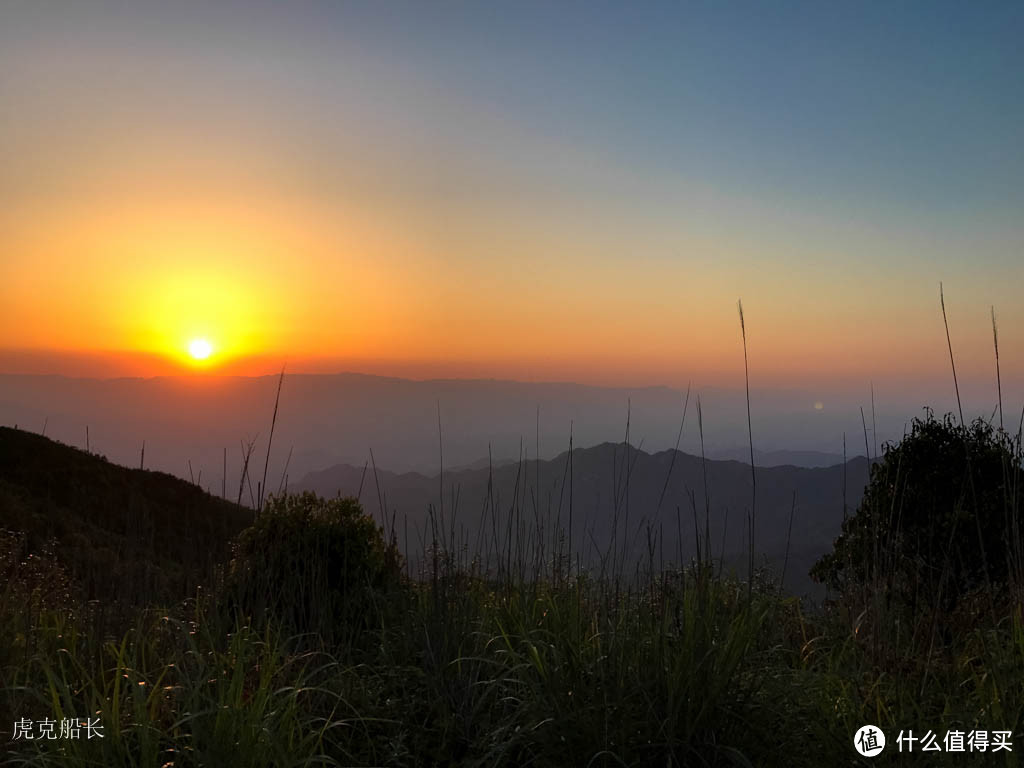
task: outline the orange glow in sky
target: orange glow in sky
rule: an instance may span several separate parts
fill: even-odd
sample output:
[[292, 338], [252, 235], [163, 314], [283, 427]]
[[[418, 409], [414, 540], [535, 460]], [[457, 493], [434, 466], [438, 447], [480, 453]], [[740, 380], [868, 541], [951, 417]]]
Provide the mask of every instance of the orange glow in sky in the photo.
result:
[[[776, 69], [762, 67], [762, 56], [719, 58], [721, 51], [748, 51], [728, 18], [706, 20], [722, 44], [686, 45], [687, 30], [642, 17], [625, 26], [596, 9], [584, 22], [526, 4], [508, 13], [543, 16], [507, 27], [467, 9], [464, 23], [398, 27], [389, 15], [354, 14], [328, 3], [319, 19], [268, 8], [239, 19], [211, 8], [104, 14], [83, 5], [63, 14], [30, 3], [0, 20], [0, 102], [10, 116], [0, 127], [0, 371], [76, 372], [87, 355], [92, 373], [150, 375], [175, 371], [262, 373], [345, 369], [413, 376], [478, 376], [635, 384], [738, 383], [743, 369], [736, 301], [744, 300], [752, 370], [761, 384], [800, 386], [816, 380], [856, 382], [948, 376], [948, 361], [938, 304], [938, 282], [945, 281], [954, 347], [966, 375], [992, 376], [990, 305], [999, 314], [1003, 377], [1024, 377], [1024, 232], [1021, 228], [1017, 135], [998, 73], [1020, 71], [1009, 65], [972, 74], [972, 110], [958, 108], [959, 93], [901, 80], [904, 37], [877, 43], [894, 58], [876, 72], [863, 59], [810, 32], [771, 49], [771, 57], [797, 57]], [[941, 118], [946, 108], [983, 119], [998, 104], [1000, 134]], [[847, 53], [835, 71], [859, 73], [852, 82], [806, 76]], [[608, 45], [606, 36], [636, 29], [644, 35]], [[946, 49], [917, 52], [927, 64]], [[200, 338], [212, 346], [205, 356], [192, 349]], [[1005, 133], [1012, 151], [990, 144]], [[1018, 45], [990, 56], [1018, 56]], [[984, 158], [967, 150], [992, 146]]]
[[[572, 238], [558, 230], [521, 233], [505, 242], [477, 235], [449, 243], [422, 224], [393, 231], [389, 221], [409, 221], [406, 213], [378, 217], [266, 199], [182, 205], [157, 188], [131, 195], [145, 204], [114, 198], [91, 207], [72, 203], [22, 206], [20, 218], [5, 213], [5, 245], [21, 257], [4, 263], [5, 322], [0, 325], [0, 348], [114, 355], [139, 360], [118, 374], [151, 375], [176, 370], [268, 373], [288, 361], [290, 371], [359, 369], [416, 376], [486, 376], [612, 383], [681, 385], [696, 375], [712, 383], [735, 382], [742, 370], [736, 298], [744, 296], [752, 364], [762, 382], [799, 384], [808, 380], [946, 375], [936, 284], [924, 280], [884, 284], [874, 282], [874, 264], [823, 264], [793, 253], [774, 252], [768, 266], [757, 263], [749, 246], [672, 235], [682, 257], [668, 261], [615, 260], [606, 244], [585, 229]], [[969, 281], [949, 302], [955, 341], [964, 366], [986, 371], [992, 359], [984, 337], [989, 331], [987, 293]], [[1021, 349], [1017, 305], [1000, 311], [1003, 350]], [[195, 339], [207, 339], [215, 349], [202, 361], [188, 350]], [[1006, 355], [1003, 372], [1012, 375], [1018, 362]]]

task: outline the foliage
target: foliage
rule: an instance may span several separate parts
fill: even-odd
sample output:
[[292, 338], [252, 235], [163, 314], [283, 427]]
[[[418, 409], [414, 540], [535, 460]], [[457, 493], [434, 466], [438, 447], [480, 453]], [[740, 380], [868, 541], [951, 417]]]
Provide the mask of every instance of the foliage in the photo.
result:
[[116, 600], [123, 603], [143, 604], [155, 601], [176, 602], [193, 594], [198, 584], [208, 583], [214, 565], [228, 558], [230, 540], [252, 521], [251, 511], [210, 495], [197, 486], [161, 472], [120, 467], [99, 456], [24, 431], [0, 427], [0, 527], [25, 534], [21, 545], [26, 554], [40, 554], [50, 545], [85, 599]]
[[314, 633], [326, 642], [352, 636], [379, 625], [387, 593], [399, 586], [402, 569], [401, 559], [394, 542], [389, 542], [354, 498], [323, 499], [309, 492], [272, 497], [253, 524], [238, 537], [224, 592], [231, 607], [259, 627], [270, 618], [287, 633]]
[[887, 445], [882, 460], [872, 467], [870, 482], [856, 514], [845, 520], [833, 551], [815, 564], [811, 575], [850, 599], [863, 590], [880, 590], [907, 607], [952, 607], [962, 596], [982, 588], [993, 589], [1021, 581], [1021, 534], [1019, 521], [1024, 495], [1020, 449], [1001, 431], [981, 419], [962, 427], [950, 415], [939, 421], [929, 412], [925, 419], [915, 419], [910, 432], [898, 443]]
[[[764, 591], [747, 604], [745, 584], [697, 570], [676, 572], [618, 596], [584, 576], [546, 585], [499, 583], [463, 574], [458, 592], [436, 600], [452, 572], [419, 587], [408, 611], [391, 615], [372, 653], [354, 663], [344, 642], [314, 650], [269, 622], [263, 629], [234, 624], [217, 600], [190, 602], [169, 613], [141, 611], [135, 625], [114, 639], [99, 631], [90, 613], [37, 612], [31, 619], [30, 639], [0, 665], [0, 730], [22, 716], [33, 720], [101, 714], [105, 739], [3, 742], [0, 762], [34, 766], [236, 766], [244, 768], [298, 765], [642, 766], [853, 765], [852, 733], [866, 721], [881, 726], [892, 740], [900, 729], [1019, 729], [1024, 713], [1024, 623], [1018, 615], [998, 623], [959, 632], [948, 656], [877, 666], [867, 643], [832, 615], [806, 615], [797, 601]], [[950, 765], [1016, 765], [1016, 752], [996, 755], [955, 755]], [[8, 604], [0, 627], [25, 627], [20, 606]], [[940, 756], [925, 754], [900, 764], [944, 765]]]

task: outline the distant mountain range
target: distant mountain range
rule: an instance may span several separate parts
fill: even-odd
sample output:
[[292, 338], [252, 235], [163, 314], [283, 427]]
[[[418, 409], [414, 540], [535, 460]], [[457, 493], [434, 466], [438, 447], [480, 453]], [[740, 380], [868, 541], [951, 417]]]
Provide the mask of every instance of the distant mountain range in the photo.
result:
[[[266, 474], [268, 487], [310, 488], [325, 494], [360, 492], [368, 509], [397, 522], [401, 539], [409, 522], [409, 552], [421, 551], [429, 504], [441, 512], [442, 461], [445, 523], [456, 510], [469, 546], [494, 549], [507, 534], [509, 510], [516, 509], [516, 526], [535, 519], [548, 536], [565, 527], [575, 555], [592, 564], [615, 543], [615, 562], [636, 560], [646, 545], [646, 523], [657, 533], [665, 561], [688, 560], [696, 554], [693, 507], [702, 532], [705, 502], [695, 398], [700, 397], [708, 482], [708, 525], [716, 555], [742, 567], [751, 492], [745, 396], [741, 390], [693, 390], [672, 476], [659, 509], [658, 502], [683, 418], [685, 392], [665, 387], [619, 388], [488, 380], [409, 380], [357, 374], [286, 375]], [[0, 375], [0, 423], [51, 436], [71, 445], [86, 447], [118, 464], [165, 471], [232, 498], [240, 485], [243, 444], [254, 442], [254, 486], [262, 479], [277, 377], [164, 377], [148, 379], [73, 379], [56, 376]], [[753, 390], [751, 399], [758, 495], [755, 541], [758, 552], [781, 568], [794, 490], [796, 503], [787, 579], [794, 588], [812, 588], [805, 575], [811, 563], [830, 548], [842, 518], [844, 473], [849, 510], [855, 508], [867, 479], [867, 459], [857, 457], [842, 465], [843, 434], [848, 432], [851, 458], [859, 445], [881, 443], [863, 429], [859, 405], [804, 392]], [[569, 486], [562, 482], [570, 436], [573, 440], [572, 529], [568, 530]], [[903, 425], [905, 418], [880, 409], [877, 422]], [[626, 420], [631, 440], [629, 473], [624, 470]], [[485, 499], [494, 500], [494, 508], [479, 522]], [[493, 469], [492, 494], [487, 494], [488, 463]]]
[[[710, 535], [712, 557], [742, 575], [746, 573], [747, 518], [751, 505], [751, 466], [737, 461], [706, 460], [680, 451], [647, 452], [621, 442], [608, 442], [545, 459], [486, 461], [438, 474], [400, 473], [364, 465], [339, 464], [290, 484], [289, 490], [358, 497], [367, 511], [396, 536], [415, 569], [435, 539], [444, 540], [448, 549], [493, 565], [498, 557], [548, 567], [559, 550], [586, 568], [632, 574], [634, 568], [691, 562]], [[26, 532], [31, 552], [55, 540], [58, 556], [87, 595], [186, 594], [202, 572], [228, 556], [228, 541], [252, 519], [252, 511], [207, 494], [196, 485], [158, 472], [120, 467], [99, 456], [20, 430], [0, 428], [0, 528]], [[758, 564], [769, 564], [778, 577], [787, 558], [786, 587], [799, 593], [819, 593], [806, 574], [813, 561], [830, 550], [844, 514], [857, 508], [868, 478], [868, 461], [862, 457], [826, 468], [764, 467], [756, 469], [755, 546]]]
[[[489, 380], [412, 380], [347, 373], [285, 375], [268, 472], [268, 485], [276, 490], [287, 473], [292, 480], [339, 463], [361, 466], [373, 455], [377, 466], [400, 472], [436, 473], [443, 460], [445, 467], [482, 466], [489, 451], [495, 457], [553, 458], [568, 449], [570, 433], [577, 448], [624, 440], [627, 416], [633, 443], [652, 453], [676, 446], [686, 393], [669, 387], [600, 387], [566, 383], [541, 383]], [[265, 459], [277, 377], [180, 376], [143, 379], [77, 379], [53, 376], [0, 374], [0, 424], [40, 433], [83, 448], [89, 431], [90, 448], [125, 466], [139, 466], [145, 440], [145, 465], [187, 479], [200, 476], [211, 492], [239, 484], [243, 441], [255, 440], [255, 456]], [[844, 433], [849, 435], [849, 457], [865, 452], [859, 401], [809, 392], [754, 389], [751, 396], [755, 462], [760, 465], [826, 466], [841, 462]], [[750, 460], [744, 391], [694, 387], [679, 448], [696, 456], [701, 453], [696, 414], [696, 397], [701, 399], [705, 455], [712, 458]], [[872, 449], [886, 433], [898, 436], [918, 406], [896, 409], [879, 399], [879, 440], [868, 434]]]
[[[623, 443], [608, 443], [573, 451], [570, 471], [568, 451], [549, 461], [528, 460], [434, 474], [402, 473], [345, 464], [310, 473], [290, 489], [309, 490], [325, 496], [356, 496], [386, 526], [393, 527], [401, 545], [415, 557], [431, 543], [435, 524], [444, 530], [440, 535], [461, 543], [471, 556], [492, 559], [515, 539], [519, 547], [549, 560], [558, 547], [557, 531], [565, 530], [563, 549], [571, 541], [573, 556], [589, 567], [598, 567], [604, 557], [609, 568], [613, 559], [631, 569], [650, 555], [648, 533], [654, 538], [656, 562], [690, 562], [710, 528], [712, 555], [744, 574], [747, 548], [747, 515], [751, 505], [751, 472], [749, 463], [702, 459], [680, 451], [663, 451], [652, 454]], [[806, 572], [818, 557], [831, 550], [845, 511], [852, 512], [859, 503], [868, 478], [869, 462], [860, 457], [824, 468], [764, 467], [757, 469], [755, 545], [759, 563], [769, 563], [779, 575], [789, 547], [786, 586], [801, 593], [816, 591]]]

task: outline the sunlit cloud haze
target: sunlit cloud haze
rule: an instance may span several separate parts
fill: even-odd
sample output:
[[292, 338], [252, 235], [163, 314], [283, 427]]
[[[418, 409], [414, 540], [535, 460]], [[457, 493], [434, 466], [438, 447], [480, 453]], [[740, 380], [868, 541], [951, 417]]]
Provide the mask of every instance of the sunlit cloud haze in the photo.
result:
[[[165, 4], [12, 2], [0, 10], [0, 371], [145, 376], [178, 371], [252, 373], [354, 370], [415, 377], [497, 377], [642, 385], [742, 385], [743, 363], [736, 301], [744, 299], [753, 375], [760, 386], [911, 392], [927, 380], [948, 388], [949, 362], [939, 305], [939, 282], [945, 285], [954, 348], [963, 378], [985, 392], [994, 378], [990, 305], [997, 309], [1005, 388], [1017, 392], [1024, 377], [1024, 191], [1022, 4], [696, 3]], [[187, 352], [196, 338], [210, 342], [211, 357], [197, 362]]]

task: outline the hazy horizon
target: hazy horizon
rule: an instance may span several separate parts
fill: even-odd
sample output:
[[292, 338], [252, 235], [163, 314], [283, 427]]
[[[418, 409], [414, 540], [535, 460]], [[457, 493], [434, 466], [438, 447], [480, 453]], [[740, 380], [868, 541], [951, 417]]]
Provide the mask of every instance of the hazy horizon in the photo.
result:
[[[491, 455], [497, 460], [540, 457], [549, 460], [566, 449], [572, 431], [576, 448], [623, 441], [628, 417], [632, 444], [654, 453], [675, 446], [685, 405], [686, 419], [679, 448], [695, 456], [701, 453], [697, 403], [700, 399], [705, 453], [711, 458], [750, 460], [745, 388], [692, 386], [687, 407], [686, 390], [663, 386], [619, 387], [493, 379], [412, 379], [356, 373], [304, 374], [285, 372], [270, 467], [271, 476], [280, 477], [287, 471], [292, 479], [339, 464], [362, 466], [373, 454], [380, 469], [435, 473], [441, 464], [438, 440], [443, 439], [444, 462], [447, 467], [470, 465]], [[256, 439], [256, 454], [264, 454], [279, 376], [176, 375], [151, 378], [70, 378], [54, 375], [0, 374], [0, 423], [42, 433], [72, 445], [86, 448], [86, 427], [90, 430], [90, 448], [125, 466], [139, 466], [141, 442], [146, 441], [146, 465], [188, 479], [201, 470], [210, 488], [221, 485], [223, 450], [228, 449], [228, 484], [239, 482], [241, 442]], [[899, 398], [885, 388], [865, 388], [823, 396], [820, 390], [784, 390], [753, 386], [749, 396], [756, 463], [819, 466], [840, 462], [845, 449], [848, 458], [879, 453], [886, 442], [898, 440], [927, 406], [940, 415], [958, 410], [951, 383]], [[965, 418], [995, 418], [996, 396], [987, 382], [961, 382]], [[1004, 388], [1006, 428], [1016, 431], [1019, 411]]]

